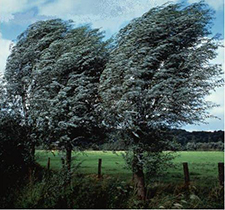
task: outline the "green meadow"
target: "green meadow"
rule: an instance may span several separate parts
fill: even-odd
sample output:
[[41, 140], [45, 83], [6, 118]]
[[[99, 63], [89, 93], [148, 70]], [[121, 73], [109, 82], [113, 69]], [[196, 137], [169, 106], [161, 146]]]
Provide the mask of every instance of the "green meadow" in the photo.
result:
[[[175, 167], [171, 167], [165, 170], [162, 176], [157, 179], [158, 181], [163, 182], [174, 182], [178, 183], [184, 180], [182, 164], [184, 162], [188, 162], [190, 178], [192, 183], [199, 185], [210, 184], [218, 184], [218, 162], [224, 162], [224, 153], [216, 151], [183, 151], [175, 153], [175, 157], [173, 161]], [[73, 153], [72, 163], [75, 169], [77, 168], [76, 172], [82, 174], [97, 174], [98, 163], [98, 159], [102, 158], [102, 172], [103, 176], [112, 176], [117, 177], [124, 180], [128, 180], [132, 178], [132, 173], [126, 166], [125, 162], [122, 156], [122, 152], [118, 152], [114, 153], [110, 151], [106, 152], [100, 151], [86, 151], [84, 152], [79, 152]], [[40, 150], [36, 152], [37, 162], [42, 166], [47, 167], [47, 161], [50, 156], [50, 168], [53, 170], [58, 170], [62, 168], [61, 158], [63, 155], [62, 153], [57, 151], [52, 152]]]

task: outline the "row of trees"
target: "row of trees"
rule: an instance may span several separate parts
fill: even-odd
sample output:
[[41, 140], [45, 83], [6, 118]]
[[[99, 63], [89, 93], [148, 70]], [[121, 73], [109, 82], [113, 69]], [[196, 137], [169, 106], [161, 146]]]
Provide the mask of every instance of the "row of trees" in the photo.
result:
[[206, 143], [219, 142], [219, 141], [223, 142], [224, 140], [224, 131], [219, 130], [219, 131], [210, 132], [204, 131], [196, 131], [190, 132], [180, 129], [175, 129], [171, 132], [173, 132], [177, 142], [179, 143], [183, 146], [190, 142], [195, 143]]
[[206, 108], [214, 106], [204, 101], [204, 96], [209, 94], [211, 90], [222, 85], [220, 65], [212, 65], [209, 61], [216, 57], [216, 50], [219, 45], [215, 38], [206, 38], [210, 33], [210, 25], [212, 18], [212, 12], [205, 3], [201, 2], [185, 7], [179, 4], [166, 5], [152, 9], [141, 17], [133, 20], [128, 25], [121, 29], [115, 38], [105, 41], [103, 33], [96, 29], [92, 29], [88, 26], [74, 27], [72, 21], [64, 21], [59, 19], [37, 22], [28, 27], [26, 31], [20, 35], [8, 58], [4, 76], [7, 83], [3, 89], [6, 94], [3, 98], [6, 113], [12, 112], [20, 114], [21, 124], [27, 128], [26, 138], [29, 143], [30, 153], [34, 160], [34, 153], [35, 145], [42, 144], [49, 146], [53, 144], [66, 151], [67, 168], [70, 169], [71, 159], [71, 151], [75, 148], [86, 148], [105, 139], [124, 145], [132, 152], [125, 156], [133, 171], [135, 185], [140, 199], [145, 199], [144, 176], [144, 169], [148, 167], [150, 162], [156, 159], [162, 163], [171, 157], [163, 157], [162, 151], [173, 147], [170, 135], [166, 134], [168, 130], [179, 125], [191, 124], [209, 117]]
[[194, 142], [190, 142], [188, 143], [184, 146], [183, 147], [184, 150], [193, 151], [199, 150], [202, 151], [209, 151], [211, 150], [216, 151], [214, 150], [220, 151], [224, 151], [224, 142], [220, 141], [216, 142], [202, 143], [200, 142], [196, 143]]

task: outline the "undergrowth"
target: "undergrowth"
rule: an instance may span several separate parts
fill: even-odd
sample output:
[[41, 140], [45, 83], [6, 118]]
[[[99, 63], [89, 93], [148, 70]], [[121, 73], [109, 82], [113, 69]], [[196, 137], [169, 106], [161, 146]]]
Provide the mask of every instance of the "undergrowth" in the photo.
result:
[[114, 177], [106, 176], [99, 179], [94, 175], [82, 175], [76, 174], [72, 176], [66, 171], [57, 172], [50, 171], [52, 172], [47, 173], [40, 179], [33, 182], [33, 184], [27, 184], [19, 194], [17, 197], [14, 207], [17, 208], [72, 208], [76, 209], [83, 208], [83, 209], [88, 208], [108, 209], [115, 208], [130, 208], [135, 209], [140, 208], [161, 209], [159, 208], [171, 209], [204, 208], [223, 209], [224, 201], [223, 187], [218, 186], [218, 185], [206, 187], [191, 185], [187, 186], [180, 184], [168, 184], [159, 182], [149, 183], [147, 187], [147, 197], [146, 201], [141, 201], [137, 199], [134, 193], [134, 187], [131, 181], [124, 182]]

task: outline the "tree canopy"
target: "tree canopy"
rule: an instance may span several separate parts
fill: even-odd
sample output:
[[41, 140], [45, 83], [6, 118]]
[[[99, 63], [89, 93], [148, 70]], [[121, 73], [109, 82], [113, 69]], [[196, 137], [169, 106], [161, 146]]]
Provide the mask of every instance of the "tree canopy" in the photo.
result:
[[61, 39], [54, 42], [44, 51], [40, 57], [40, 62], [37, 63], [35, 77], [36, 84], [33, 89], [32, 102], [32, 114], [33, 118], [36, 122], [37, 126], [41, 128], [47, 132], [49, 140], [71, 146], [85, 144], [84, 137], [91, 133], [94, 133], [94, 128], [98, 129], [97, 117], [98, 97], [97, 89], [100, 76], [104, 68], [108, 56], [107, 47], [108, 42], [102, 42], [103, 34], [96, 29], [92, 30], [87, 26], [83, 26], [71, 30]]
[[110, 121], [113, 112], [116, 125], [135, 131], [139, 129], [144, 125], [149, 126], [161, 125], [172, 126], [187, 124], [191, 124], [205, 119], [208, 115], [206, 108], [212, 106], [203, 98], [210, 93], [210, 91], [222, 84], [221, 75], [222, 73], [220, 65], [211, 64], [210, 60], [214, 59], [217, 55], [215, 51], [218, 47], [215, 37], [209, 38], [210, 32], [210, 26], [212, 18], [212, 12], [202, 1], [184, 8], [179, 4], [165, 6], [154, 8], [139, 18], [135, 19], [120, 31], [116, 39], [115, 47], [110, 56], [110, 59], [101, 77], [100, 91], [104, 106], [108, 111]]
[[12, 95], [17, 96], [21, 103], [23, 110], [25, 116], [29, 108], [29, 102], [31, 87], [35, 82], [32, 77], [33, 77], [33, 73], [36, 69], [36, 64], [40, 61], [40, 57], [43, 51], [48, 48], [51, 43], [56, 40], [62, 39], [65, 33], [71, 28], [71, 24], [67, 21], [63, 21], [59, 19], [53, 19], [55, 20], [40, 21], [35, 23], [31, 25], [21, 34], [17, 38], [16, 42], [11, 51], [11, 53], [8, 58], [4, 75], [7, 81], [8, 85], [7, 89]]

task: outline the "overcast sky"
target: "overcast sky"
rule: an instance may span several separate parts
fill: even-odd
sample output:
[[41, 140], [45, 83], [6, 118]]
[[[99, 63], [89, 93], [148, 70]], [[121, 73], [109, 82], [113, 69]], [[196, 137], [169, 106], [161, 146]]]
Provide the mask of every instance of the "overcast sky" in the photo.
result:
[[[117, 33], [119, 29], [127, 24], [131, 20], [136, 17], [138, 17], [153, 7], [166, 3], [169, 0], [0, 0], [0, 73], [4, 71], [7, 57], [10, 53], [9, 48], [10, 43], [31, 24], [39, 20], [45, 20], [55, 18], [61, 18], [65, 20], [72, 19], [77, 25], [81, 24], [90, 23], [95, 28], [100, 28], [104, 30], [107, 38]], [[195, 130], [224, 130], [224, 91], [222, 87], [214, 93], [206, 98], [220, 105], [221, 106], [210, 110], [210, 113], [215, 116], [221, 118], [221, 120], [212, 118], [205, 121], [209, 124], [193, 125], [186, 126], [182, 128], [192, 131]], [[215, 16], [214, 25], [211, 31], [215, 34], [219, 32], [224, 40], [224, 20], [223, 16], [224, 12], [224, 5], [223, 0], [206, 0], [210, 7], [215, 10]], [[218, 57], [212, 62], [223, 64], [224, 62], [223, 49], [218, 49]], [[186, 0], [184, 4], [188, 4], [200, 1], [198, 0]], [[173, 0], [169, 2], [180, 2], [180, 0]]]

